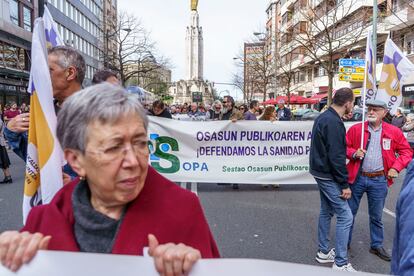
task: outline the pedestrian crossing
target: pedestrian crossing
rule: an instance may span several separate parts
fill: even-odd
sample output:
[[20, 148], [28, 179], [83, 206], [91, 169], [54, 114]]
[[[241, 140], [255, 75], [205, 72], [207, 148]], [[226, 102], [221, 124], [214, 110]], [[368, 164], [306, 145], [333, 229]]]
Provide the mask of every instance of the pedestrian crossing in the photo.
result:
[[197, 186], [197, 182], [178, 182], [180, 183], [176, 183], [181, 186], [181, 188], [188, 190], [192, 192], [198, 196]]

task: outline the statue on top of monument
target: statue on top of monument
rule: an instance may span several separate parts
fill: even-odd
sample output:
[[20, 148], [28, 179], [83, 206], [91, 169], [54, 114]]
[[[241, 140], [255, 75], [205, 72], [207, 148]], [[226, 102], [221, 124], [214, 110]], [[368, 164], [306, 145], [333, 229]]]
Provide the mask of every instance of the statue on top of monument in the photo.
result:
[[196, 11], [197, 9], [198, 4], [198, 0], [191, 0], [191, 10]]

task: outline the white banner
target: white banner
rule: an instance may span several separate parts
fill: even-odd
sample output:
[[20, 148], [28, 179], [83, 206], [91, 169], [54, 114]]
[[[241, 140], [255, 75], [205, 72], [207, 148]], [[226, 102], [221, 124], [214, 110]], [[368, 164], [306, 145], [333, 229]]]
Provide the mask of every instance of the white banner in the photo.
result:
[[[160, 275], [156, 272], [153, 259], [149, 257], [144, 257], [120, 255], [88, 253], [78, 253], [58, 251], [40, 251], [28, 265], [23, 265], [16, 274], [5, 268], [0, 264], [0, 275], [5, 276], [30, 276], [34, 275], [51, 276], [59, 275], [60, 276], [88, 276], [92, 275], [107, 276], [119, 275], [126, 276], [134, 276], [138, 275], [153, 276]], [[305, 275], [309, 276], [326, 275], [344, 275], [345, 272], [335, 271], [331, 268], [264, 260], [252, 259], [205, 259], [197, 262], [190, 273], [193, 276], [209, 276], [234, 275], [243, 276], [258, 275], [262, 276], [285, 275]], [[360, 272], [355, 275], [376, 275]]]
[[309, 121], [300, 122], [240, 121], [233, 123], [229, 121], [217, 121], [195, 122], [174, 120], [150, 116], [149, 134], [151, 154], [150, 163], [155, 169], [169, 179], [176, 182], [240, 183], [253, 184], [312, 184], [316, 182], [309, 173], [309, 156], [311, 133], [313, 122]]

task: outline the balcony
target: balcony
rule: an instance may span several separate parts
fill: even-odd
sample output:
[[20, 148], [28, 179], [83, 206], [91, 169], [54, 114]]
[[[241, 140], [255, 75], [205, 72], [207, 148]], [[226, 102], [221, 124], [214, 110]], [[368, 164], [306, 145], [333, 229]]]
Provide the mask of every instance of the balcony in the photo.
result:
[[329, 28], [333, 25], [339, 22], [344, 18], [355, 13], [360, 9], [366, 7], [372, 7], [372, 0], [355, 0], [353, 1], [345, 1], [340, 5], [336, 8], [334, 8], [324, 15], [315, 20], [315, 24], [314, 29], [317, 30], [325, 30], [325, 28]]
[[385, 21], [388, 26], [388, 30], [393, 31], [401, 30], [402, 29], [407, 28], [407, 26], [414, 24], [414, 12], [412, 12], [412, 8], [408, 7], [403, 7], [403, 8], [399, 10], [394, 12], [395, 13], [390, 16], [388, 16], [385, 20]]
[[281, 9], [281, 13], [279, 14], [284, 14], [288, 11], [292, 10], [293, 7], [295, 2], [297, 1], [295, 0], [288, 0], [282, 5]]
[[307, 18], [305, 16], [305, 11], [303, 10], [296, 12], [295, 13], [291, 21], [291, 23], [294, 27], [297, 23], [302, 22], [306, 22], [307, 20]]

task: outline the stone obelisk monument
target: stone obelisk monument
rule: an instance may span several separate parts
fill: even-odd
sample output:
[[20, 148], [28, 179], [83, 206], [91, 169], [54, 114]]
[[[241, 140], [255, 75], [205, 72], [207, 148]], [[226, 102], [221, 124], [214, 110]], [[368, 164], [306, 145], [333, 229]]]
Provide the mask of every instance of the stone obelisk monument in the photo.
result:
[[169, 89], [169, 94], [174, 97], [174, 103], [188, 103], [193, 101], [195, 95], [202, 95], [202, 102], [207, 103], [211, 103], [213, 100], [213, 84], [203, 79], [203, 63], [204, 59], [203, 46], [203, 31], [200, 25], [198, 9], [198, 0], [191, 0], [191, 19], [189, 27], [187, 25], [185, 43], [186, 41], [186, 53], [185, 57], [186, 73], [186, 80], [181, 80], [173, 84]]
[[186, 76], [187, 80], [203, 80], [203, 35], [202, 28], [199, 24], [199, 15], [197, 10], [198, 2], [197, 0], [191, 0], [191, 24], [187, 27], [186, 36], [186, 62], [187, 72]]

